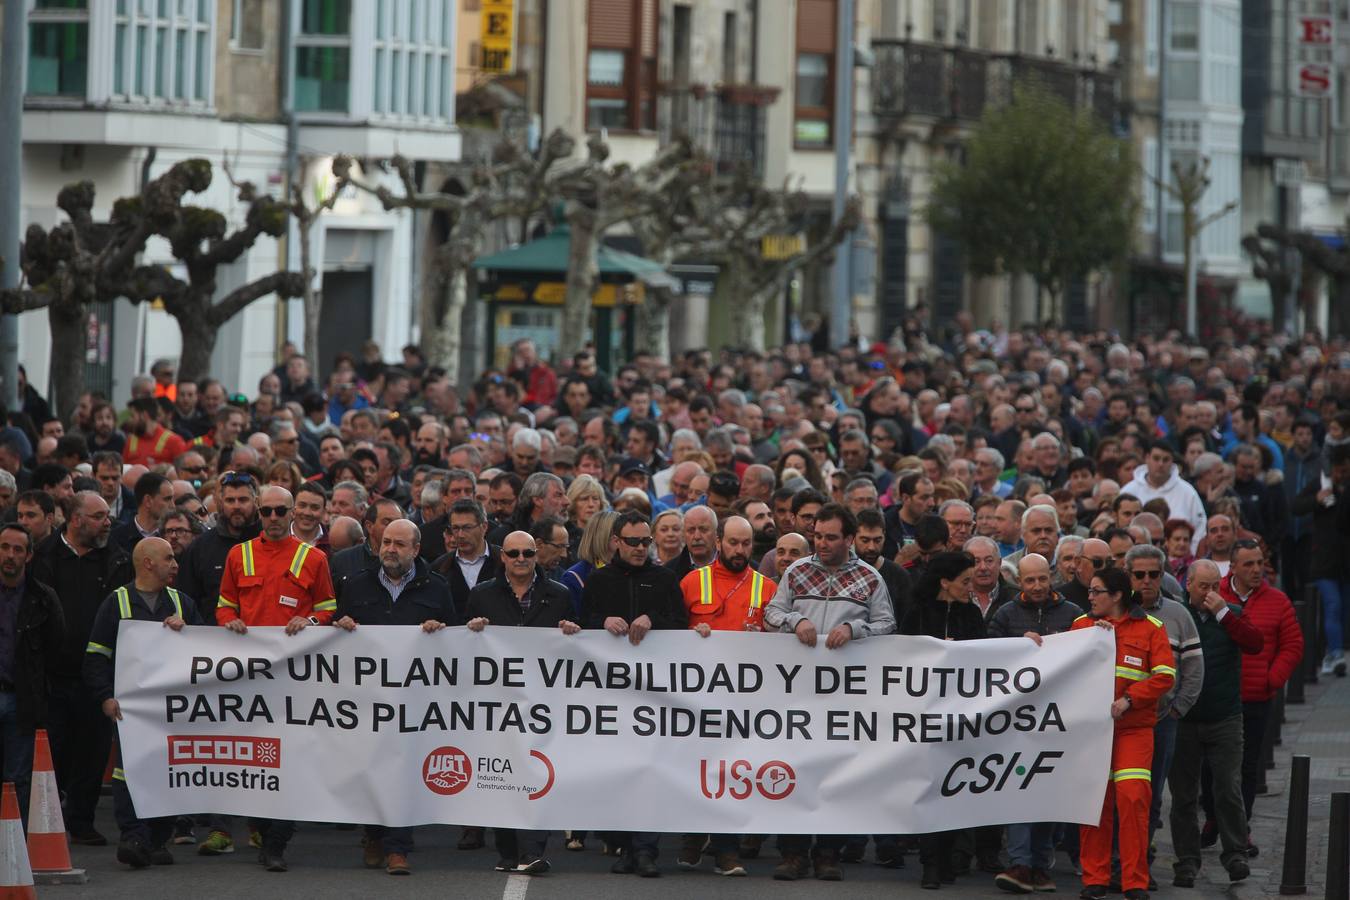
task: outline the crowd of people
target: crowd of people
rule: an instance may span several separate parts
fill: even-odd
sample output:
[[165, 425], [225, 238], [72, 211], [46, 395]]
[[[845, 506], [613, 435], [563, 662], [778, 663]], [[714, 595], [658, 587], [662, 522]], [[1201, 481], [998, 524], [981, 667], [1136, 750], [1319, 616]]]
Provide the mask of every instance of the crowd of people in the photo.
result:
[[[667, 363], [645, 354], [605, 374], [589, 350], [551, 367], [527, 339], [513, 345], [510, 366], [460, 387], [410, 345], [393, 365], [370, 343], [359, 358], [340, 354], [320, 386], [307, 359], [289, 346], [250, 397], [213, 379], [181, 380], [168, 359], [134, 380], [125, 409], [90, 391], [64, 420], [26, 383], [22, 408], [4, 416], [0, 442], [0, 714], [4, 775], [26, 799], [34, 727], [49, 728], [67, 828], [74, 844], [105, 845], [94, 820], [119, 708], [112, 677], [118, 622], [126, 618], [230, 628], [407, 625], [485, 629], [504, 624], [608, 632], [638, 644], [651, 629], [774, 631], [831, 649], [896, 633], [952, 639], [1030, 639], [1083, 627], [1111, 628], [1117, 647], [1113, 755], [1100, 823], [1088, 828], [1034, 822], [910, 836], [874, 835], [876, 863], [898, 868], [916, 846], [926, 889], [979, 870], [1010, 893], [1054, 890], [1054, 853], [1066, 850], [1082, 877], [1082, 897], [1147, 897], [1164, 791], [1171, 790], [1172, 884], [1193, 887], [1209, 845], [1230, 881], [1246, 879], [1254, 847], [1248, 823], [1265, 774], [1260, 753], [1273, 701], [1306, 650], [1289, 598], [1317, 594], [1323, 619], [1309, 646], [1327, 675], [1344, 676], [1343, 630], [1350, 562], [1350, 347], [1310, 336], [1243, 343], [1228, 333], [1202, 347], [1171, 334], [1125, 342], [1103, 333], [977, 331], [961, 320], [946, 342], [912, 329], [893, 343], [829, 348], [793, 343], [768, 353], [690, 351]], [[144, 822], [114, 768], [117, 859], [135, 868], [171, 862], [170, 846], [195, 844], [201, 855], [233, 853], [236, 823], [223, 816]], [[866, 853], [868, 836], [780, 835], [774, 879], [837, 879]], [[766, 843], [763, 835], [683, 835], [676, 864], [740, 876]], [[658, 876], [658, 834], [598, 835], [616, 873]], [[499, 871], [548, 872], [546, 833], [496, 829]], [[367, 827], [363, 840], [366, 865], [408, 875], [414, 829]], [[294, 822], [249, 820], [249, 839], [266, 869], [283, 872]], [[464, 826], [460, 848], [483, 847], [484, 829]], [[566, 849], [585, 850], [587, 833], [567, 832]]]

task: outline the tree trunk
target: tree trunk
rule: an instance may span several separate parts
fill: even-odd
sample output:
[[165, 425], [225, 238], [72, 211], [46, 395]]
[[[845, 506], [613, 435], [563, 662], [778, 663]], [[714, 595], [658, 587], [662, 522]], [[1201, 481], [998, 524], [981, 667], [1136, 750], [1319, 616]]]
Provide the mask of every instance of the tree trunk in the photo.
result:
[[82, 304], [68, 304], [58, 301], [48, 307], [49, 325], [51, 332], [51, 373], [52, 389], [51, 406], [58, 417], [68, 423], [85, 388], [85, 352], [86, 330], [90, 310]]
[[756, 291], [747, 291], [738, 295], [738, 300], [733, 304], [731, 344], [735, 347], [762, 352], [766, 349], [765, 322], [765, 312], [769, 303], [778, 294], [779, 286], [776, 282], [770, 286]]
[[196, 304], [188, 300], [185, 311], [171, 312], [179, 326], [182, 348], [179, 363], [179, 378], [199, 380], [211, 374], [211, 362], [219, 328], [211, 325], [205, 311], [196, 308]]
[[301, 271], [304, 275], [304, 288], [302, 296], [302, 305], [304, 320], [304, 333], [303, 344], [304, 352], [316, 377], [323, 371], [319, 335], [323, 301], [322, 292], [315, 290], [313, 284], [315, 273], [311, 267], [310, 229], [307, 225], [299, 229]]
[[584, 347], [589, 336], [589, 316], [598, 278], [597, 255], [601, 239], [591, 211], [585, 211], [569, 216], [570, 242], [566, 290], [558, 351], [558, 359], [569, 359]]
[[458, 377], [462, 339], [461, 331], [463, 312], [467, 299], [467, 282], [465, 270], [461, 268], [448, 272], [444, 276], [432, 278], [427, 302], [423, 304], [422, 345], [429, 364], [443, 367], [453, 381]]
[[637, 307], [637, 351], [651, 354], [664, 363], [670, 360], [670, 310], [675, 297], [669, 288], [652, 288], [647, 291], [644, 302]]

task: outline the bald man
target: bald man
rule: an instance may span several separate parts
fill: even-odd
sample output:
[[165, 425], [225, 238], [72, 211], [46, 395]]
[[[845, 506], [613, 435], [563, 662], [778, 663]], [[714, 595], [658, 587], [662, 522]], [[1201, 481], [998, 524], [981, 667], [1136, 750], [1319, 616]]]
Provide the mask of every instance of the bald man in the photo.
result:
[[810, 554], [810, 547], [805, 537], [795, 532], [790, 532], [780, 536], [775, 546], [774, 566], [779, 580], [790, 564]]
[[[83, 678], [106, 716], [115, 722], [122, 720], [120, 705], [114, 695], [115, 652], [121, 620], [157, 621], [177, 633], [185, 624], [204, 625], [193, 600], [170, 586], [177, 574], [178, 566], [171, 544], [159, 537], [146, 537], [136, 544], [132, 555], [135, 577], [131, 583], [120, 587], [103, 600], [95, 617], [84, 659]], [[121, 833], [117, 854], [117, 861], [137, 869], [174, 862], [167, 846], [174, 824], [173, 817], [142, 820], [138, 817], [122, 772], [119, 741], [113, 776], [114, 814]]]
[[[502, 574], [492, 580], [480, 583], [470, 591], [467, 605], [468, 629], [479, 633], [491, 625], [557, 628], [565, 635], [573, 635], [582, 629], [572, 620], [573, 610], [569, 592], [562, 584], [551, 580], [537, 564], [537, 548], [535, 540], [528, 532], [517, 530], [504, 537], [500, 551]], [[495, 828], [495, 835], [499, 859], [496, 870], [531, 875], [545, 874], [551, 867], [544, 856], [548, 832]]]
[[[1005, 603], [994, 612], [987, 625], [989, 637], [1028, 638], [1040, 646], [1043, 635], [1065, 632], [1082, 613], [1081, 608], [1065, 599], [1051, 588], [1051, 567], [1048, 559], [1037, 553], [1027, 553], [1018, 562], [1020, 591], [1012, 602]], [[1009, 867], [995, 877], [995, 883], [1006, 890], [1016, 893], [1050, 890], [1054, 885], [1049, 873], [1054, 857], [1054, 823], [1021, 823], [1008, 825]]]
[[365, 537], [360, 521], [348, 516], [337, 516], [331, 521], [328, 534], [330, 551], [334, 553], [364, 543]]
[[[419, 626], [423, 633], [433, 633], [457, 622], [449, 585], [420, 558], [420, 529], [410, 520], [399, 518], [384, 528], [379, 549], [379, 565], [351, 577], [338, 603], [334, 625], [350, 633], [361, 626], [393, 625]], [[363, 860], [367, 868], [384, 868], [389, 875], [406, 875], [412, 872], [407, 858], [414, 845], [412, 827], [390, 827], [366, 825]]]

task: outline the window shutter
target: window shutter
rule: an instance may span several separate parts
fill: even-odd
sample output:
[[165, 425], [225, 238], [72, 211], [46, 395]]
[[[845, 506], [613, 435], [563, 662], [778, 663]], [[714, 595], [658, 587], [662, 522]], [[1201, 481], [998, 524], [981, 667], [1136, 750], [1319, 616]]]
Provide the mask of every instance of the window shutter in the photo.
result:
[[797, 47], [799, 51], [829, 54], [834, 54], [837, 12], [837, 0], [797, 0]]
[[658, 11], [657, 0], [642, 0], [642, 10], [640, 44], [640, 55], [647, 59], [655, 59], [658, 55], [657, 43]]
[[633, 44], [634, 8], [633, 0], [589, 0], [589, 29], [591, 46], [624, 49], [631, 48]]

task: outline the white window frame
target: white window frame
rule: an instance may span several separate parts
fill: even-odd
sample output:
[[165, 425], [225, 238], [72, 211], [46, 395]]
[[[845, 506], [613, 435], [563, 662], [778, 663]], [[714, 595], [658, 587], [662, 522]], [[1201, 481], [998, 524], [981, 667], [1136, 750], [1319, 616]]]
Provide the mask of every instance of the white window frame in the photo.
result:
[[371, 120], [436, 125], [450, 125], [451, 117], [442, 114], [443, 110], [453, 113], [453, 106], [447, 109], [443, 101], [454, 94], [453, 80], [447, 84], [440, 74], [451, 80], [454, 76], [455, 33], [453, 20], [447, 30], [445, 16], [453, 17], [453, 9], [435, 0], [387, 0], [372, 4], [370, 27], [362, 32], [369, 42], [369, 51], [354, 43], [353, 52], [368, 54], [375, 75], [367, 82], [375, 87], [369, 93], [368, 107]]
[[[86, 24], [86, 82], [83, 96], [38, 94], [31, 96], [43, 103], [56, 105], [79, 104], [96, 101], [96, 85], [95, 64], [97, 59], [95, 29], [98, 16], [97, 4], [88, 4], [83, 8], [37, 8], [35, 0], [18, 0], [25, 3], [27, 12], [25, 28], [38, 24]], [[28, 98], [28, 59], [23, 62], [24, 94]], [[90, 10], [90, 5], [94, 5], [95, 9]]]
[[[213, 107], [216, 11], [215, 0], [168, 0], [165, 6], [166, 17], [159, 16], [160, 0], [127, 0], [121, 9], [111, 2], [101, 4], [107, 13], [108, 67], [107, 96], [112, 102], [145, 107], [205, 110]], [[157, 31], [166, 30], [163, 94], [156, 93], [155, 76]], [[122, 66], [122, 91], [117, 93], [115, 76], [116, 44], [120, 38], [123, 43]], [[183, 96], [178, 96], [175, 87], [178, 81], [177, 52], [180, 42], [185, 42], [183, 60]], [[142, 27], [147, 30], [146, 53], [142, 59], [137, 53], [136, 31]], [[201, 71], [203, 84], [197, 85], [197, 51], [200, 42], [208, 57]], [[138, 67], [144, 77], [144, 92], [136, 92]], [[205, 22], [199, 14], [199, 10], [206, 11]], [[119, 39], [119, 26], [124, 29]]]

